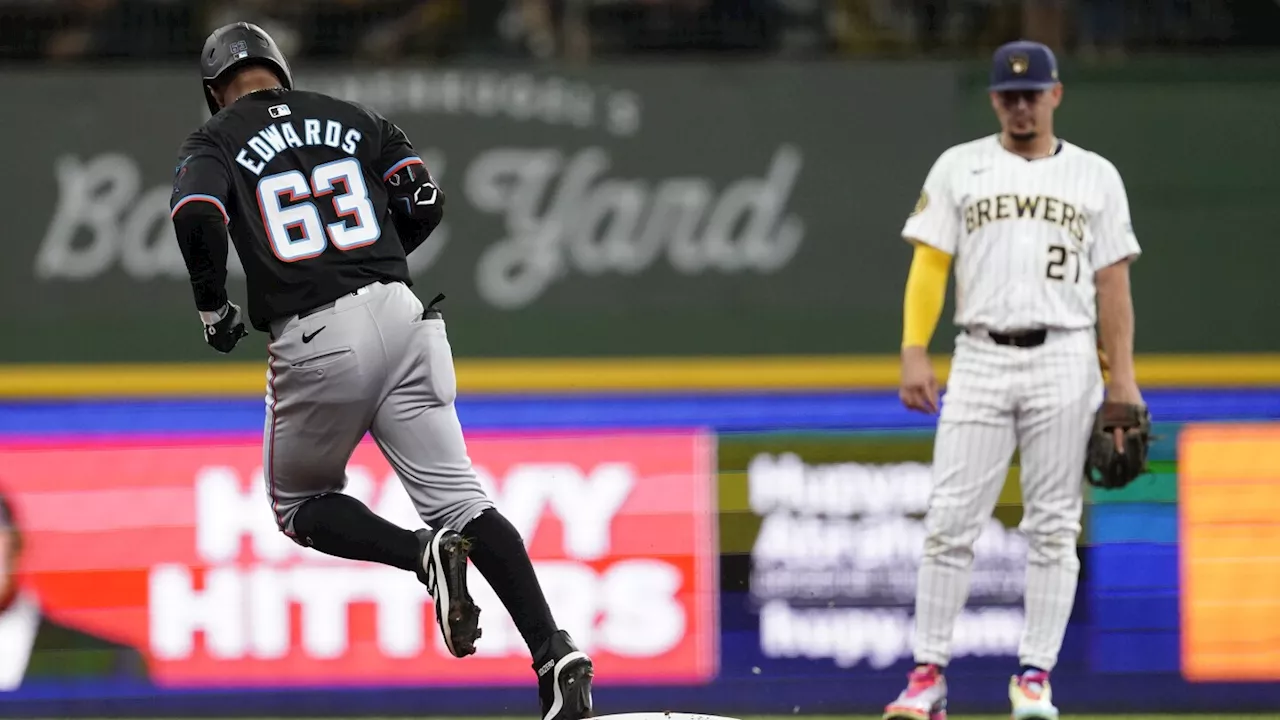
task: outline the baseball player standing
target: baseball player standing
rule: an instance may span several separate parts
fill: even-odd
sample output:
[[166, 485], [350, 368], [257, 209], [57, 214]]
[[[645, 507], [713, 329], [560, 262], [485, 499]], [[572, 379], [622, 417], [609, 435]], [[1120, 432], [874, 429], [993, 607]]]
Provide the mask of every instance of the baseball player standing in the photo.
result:
[[1015, 448], [1020, 450], [1024, 514], [1019, 528], [1028, 541], [1024, 628], [1019, 651], [1021, 668], [1008, 685], [1014, 720], [1057, 720], [1048, 677], [1056, 662], [1074, 600], [1079, 568], [1076, 545], [1080, 529], [1086, 446], [1104, 393], [1097, 352], [1099, 338], [1110, 360], [1107, 400], [1142, 403], [1133, 368], [1134, 317], [1128, 267], [1139, 255], [1122, 178], [1111, 161], [1054, 136], [1053, 116], [1064, 95], [1054, 55], [1045, 45], [1022, 41], [999, 47], [992, 60], [990, 98], [1002, 132], [950, 148], [936, 160], [902, 235], [916, 247], [906, 287], [900, 398], [909, 409], [932, 413], [938, 409], [938, 386], [926, 351], [942, 309], [950, 265], [955, 258], [958, 338], [937, 431], [933, 460], [933, 487], [926, 519], [927, 535], [915, 604], [914, 668], [907, 688], [886, 708], [885, 719], [940, 720], [946, 717], [946, 671], [955, 620], [967, 600], [974, 543], [997, 501]]
[[[209, 345], [226, 354], [247, 334], [239, 307], [229, 301], [225, 289], [228, 233], [246, 271], [250, 324], [270, 336], [263, 473], [278, 527], [300, 544], [337, 557], [382, 563], [415, 573], [434, 598], [437, 622], [449, 651], [458, 658], [475, 653], [479, 614], [465, 586], [469, 556], [510, 612], [532, 654], [544, 720], [575, 720], [591, 715], [592, 662], [555, 623], [520, 535], [483, 493], [469, 459], [454, 404], [456, 388], [452, 354], [437, 299], [425, 307], [411, 291], [406, 258], [442, 220], [444, 197], [401, 129], [369, 109], [320, 94], [295, 90], [289, 65], [273, 40], [255, 24], [237, 23], [215, 30], [201, 51], [204, 91], [212, 117], [183, 144], [171, 201], [173, 222]], [[435, 530], [409, 531], [385, 521], [343, 490], [349, 457], [368, 431], [402, 481], [422, 520]]]

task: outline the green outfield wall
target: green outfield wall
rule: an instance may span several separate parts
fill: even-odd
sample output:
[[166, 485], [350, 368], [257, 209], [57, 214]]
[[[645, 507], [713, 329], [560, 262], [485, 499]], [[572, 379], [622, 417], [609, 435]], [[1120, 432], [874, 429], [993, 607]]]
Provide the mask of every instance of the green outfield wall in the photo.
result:
[[[412, 258], [420, 295], [444, 292], [455, 354], [465, 358], [608, 356], [895, 354], [909, 250], [897, 235], [932, 161], [946, 146], [995, 130], [979, 71], [955, 64], [688, 64], [533, 71], [503, 66], [407, 67], [373, 71], [299, 69], [299, 85], [365, 102], [404, 127], [448, 193], [447, 221]], [[208, 360], [166, 209], [177, 146], [206, 116], [193, 72], [168, 68], [112, 71], [9, 71], [0, 78], [0, 93], [22, 99], [21, 112], [6, 113], [5, 261], [0, 267], [0, 292], [9, 311], [0, 315], [0, 362], [154, 362]], [[1136, 230], [1148, 253], [1134, 269], [1140, 353], [1273, 352], [1279, 343], [1269, 274], [1280, 262], [1272, 164], [1280, 149], [1280, 62], [1267, 59], [1135, 64], [1114, 72], [1063, 68], [1067, 91], [1059, 119], [1061, 136], [1112, 158], [1128, 183]], [[241, 359], [265, 357], [264, 342], [255, 335]], [[242, 274], [233, 268], [232, 296], [243, 299]], [[949, 350], [951, 329], [943, 327], [936, 350]]]

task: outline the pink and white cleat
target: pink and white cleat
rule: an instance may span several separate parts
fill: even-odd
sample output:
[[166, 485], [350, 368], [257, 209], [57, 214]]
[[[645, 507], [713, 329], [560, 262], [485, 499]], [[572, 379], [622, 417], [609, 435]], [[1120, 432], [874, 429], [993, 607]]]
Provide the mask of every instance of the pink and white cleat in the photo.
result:
[[1059, 711], [1052, 703], [1052, 693], [1047, 672], [1026, 672], [1021, 675], [1012, 677], [1009, 688], [1009, 693], [1012, 706], [1011, 720], [1059, 720]]
[[909, 674], [909, 684], [896, 700], [887, 706], [882, 720], [946, 720], [947, 691], [945, 678], [936, 666], [929, 665], [918, 667]]

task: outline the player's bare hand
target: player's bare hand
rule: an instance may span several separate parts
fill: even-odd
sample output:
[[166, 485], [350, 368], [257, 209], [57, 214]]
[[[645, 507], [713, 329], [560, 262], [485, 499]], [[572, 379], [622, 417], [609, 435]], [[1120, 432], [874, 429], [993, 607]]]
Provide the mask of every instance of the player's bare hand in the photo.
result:
[[[1113, 382], [1108, 385], [1106, 392], [1106, 399], [1113, 402], [1137, 405], [1144, 405], [1145, 403], [1136, 382], [1130, 381], [1126, 382]], [[1122, 455], [1124, 451], [1124, 428], [1114, 428], [1113, 434], [1117, 450]]]
[[937, 412], [939, 391], [936, 377], [926, 349], [922, 347], [909, 347], [902, 351], [901, 362], [900, 399], [904, 406], [911, 410], [932, 414]]

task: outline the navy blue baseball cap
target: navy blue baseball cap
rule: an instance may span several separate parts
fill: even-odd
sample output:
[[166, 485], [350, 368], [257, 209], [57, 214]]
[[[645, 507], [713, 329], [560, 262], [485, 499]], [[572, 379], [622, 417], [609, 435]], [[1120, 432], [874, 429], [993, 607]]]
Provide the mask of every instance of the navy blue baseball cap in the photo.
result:
[[1014, 41], [1006, 44], [997, 49], [993, 57], [990, 80], [990, 91], [1046, 90], [1056, 85], [1059, 81], [1057, 60], [1051, 49], [1040, 43], [1029, 41]]

